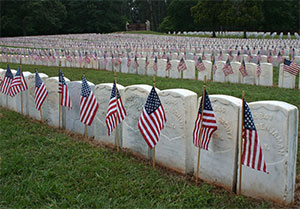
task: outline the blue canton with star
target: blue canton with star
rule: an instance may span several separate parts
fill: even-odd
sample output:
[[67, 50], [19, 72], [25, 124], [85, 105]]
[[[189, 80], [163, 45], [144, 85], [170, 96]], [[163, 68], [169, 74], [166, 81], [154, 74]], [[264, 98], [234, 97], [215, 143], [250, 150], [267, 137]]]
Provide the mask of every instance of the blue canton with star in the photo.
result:
[[61, 85], [66, 85], [65, 80], [63, 74], [61, 70], [59, 70], [59, 83], [63, 84]]
[[85, 78], [86, 77], [82, 77], [82, 83], [81, 96], [88, 98], [91, 92], [91, 90]]
[[7, 70], [5, 76], [6, 77], [10, 78], [8, 79], [13, 79], [13, 75], [10, 69], [9, 65], [8, 64]]
[[148, 114], [149, 115], [156, 111], [159, 107], [160, 107], [161, 103], [156, 91], [155, 92], [155, 88], [153, 87], [148, 97], [145, 105], [145, 109]]
[[121, 98], [120, 97], [120, 95], [118, 89], [116, 89], [116, 86], [114, 81], [112, 91], [110, 99], [115, 98], [115, 91], [117, 91], [117, 99]]
[[21, 72], [20, 74], [20, 67], [18, 67], [17, 74], [16, 72], [15, 77], [18, 76], [20, 76]]
[[[204, 106], [204, 110], [206, 110], [213, 111], [210, 100], [208, 96], [208, 94], [206, 90], [205, 91], [205, 95]], [[202, 112], [202, 101], [203, 97], [202, 97], [199, 110], [199, 114], [203, 113]]]
[[256, 129], [253, 119], [252, 115], [250, 111], [250, 109], [245, 100], [244, 101], [244, 126], [246, 129], [255, 130], [256, 130]]
[[35, 69], [35, 83], [37, 88], [40, 88], [43, 82], [42, 81], [37, 71], [37, 69]]

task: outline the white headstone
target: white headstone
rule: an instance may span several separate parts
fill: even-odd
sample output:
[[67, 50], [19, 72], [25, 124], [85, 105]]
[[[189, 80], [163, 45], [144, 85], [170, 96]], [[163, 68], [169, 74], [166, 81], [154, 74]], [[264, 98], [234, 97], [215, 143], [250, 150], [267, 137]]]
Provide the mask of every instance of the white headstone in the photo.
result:
[[158, 67], [157, 76], [162, 77], [167, 77], [168, 73], [166, 70], [167, 60], [165, 59], [158, 59]]
[[181, 73], [179, 72], [178, 71], [177, 67], [179, 63], [179, 60], [171, 60], [170, 62], [172, 66], [170, 72], [170, 78], [181, 78]]
[[[28, 90], [22, 92], [23, 102], [23, 113], [24, 115], [28, 115], [29, 108], [28, 105]], [[17, 100], [17, 110], [20, 114], [21, 112], [21, 93], [19, 93], [19, 94], [15, 96], [20, 97]], [[32, 73], [25, 71], [27, 72], [23, 72], [23, 75], [27, 84], [28, 87], [28, 78]]]
[[227, 76], [228, 77], [228, 81], [231, 83], [240, 83], [240, 72], [239, 70], [241, 63], [237, 62], [232, 62], [230, 63], [232, 67], [234, 73]]
[[138, 63], [139, 65], [138, 70], [138, 74], [143, 75], [147, 74], [146, 73], [146, 58], [137, 58]]
[[[35, 101], [35, 73], [34, 73], [28, 76], [28, 112], [29, 116], [37, 120], [40, 120], [40, 110], [39, 112], [36, 108]], [[48, 77], [49, 76], [43, 73], [39, 73], [40, 78], [42, 79], [45, 84], [46, 79], [47, 80]], [[41, 108], [43, 114], [44, 104]], [[46, 97], [46, 99], [45, 102], [47, 99]]]
[[249, 104], [257, 130], [266, 163], [268, 174], [258, 171], [246, 166], [242, 166], [242, 194], [271, 200], [280, 203], [288, 204], [293, 203], [295, 187], [296, 170], [298, 135], [298, 108], [285, 102], [273, 101], [261, 101], [259, 102], [254, 102]]
[[273, 86], [273, 65], [269, 63], [262, 63], [260, 64], [261, 66], [261, 74], [259, 78], [257, 78], [256, 83], [257, 85], [266, 86]]
[[123, 58], [122, 60], [121, 67], [121, 72], [124, 73], [128, 73], [129, 71], [127, 64], [128, 60], [127, 58]]
[[198, 80], [204, 80], [204, 77], [205, 75], [207, 80], [211, 80], [211, 76], [212, 62], [207, 60], [204, 60], [202, 61], [206, 69], [206, 70], [199, 72], [198, 70]]
[[245, 64], [246, 68], [247, 76], [243, 77], [242, 76], [240, 73], [241, 83], [245, 84], [249, 84], [254, 85], [256, 82], [256, 77], [257, 79], [256, 75], [257, 65], [253, 63], [247, 63]]
[[[70, 111], [66, 111], [66, 126], [65, 128], [70, 131], [77, 133], [84, 134], [84, 126], [85, 126], [80, 120], [80, 104], [82, 81], [73, 81], [68, 84], [68, 88], [70, 92], [70, 96], [72, 101], [72, 108]], [[91, 126], [87, 126], [87, 132], [88, 136], [93, 136], [95, 125], [94, 127], [94, 123], [92, 123]], [[88, 84], [93, 92], [95, 87], [94, 83], [89, 82], [88, 83]]]
[[[57, 77], [49, 77], [44, 82], [48, 92], [48, 94], [47, 98], [44, 103], [43, 108], [43, 120], [49, 122], [47, 123], [53, 126], [59, 127], [59, 99], [58, 88], [59, 78]], [[61, 117], [65, 116], [65, 111], [69, 111], [64, 107], [62, 107], [62, 113]], [[67, 85], [70, 82], [68, 78], [64, 77]]]
[[[133, 85], [125, 87], [124, 92], [124, 97], [123, 104], [127, 114], [126, 120], [123, 123], [122, 137], [123, 139], [123, 147], [130, 149], [134, 153], [145, 157], [150, 158], [152, 152], [149, 148], [143, 137], [140, 132], [138, 125], [139, 120], [148, 96], [152, 88], [151, 86], [147, 85]], [[159, 93], [159, 90], [156, 91]]]
[[[239, 137], [239, 126], [240, 108], [242, 104], [242, 100], [231, 96], [223, 95], [210, 95], [211, 102], [215, 115], [217, 123], [218, 129], [214, 133], [211, 138], [209, 145], [208, 150], [201, 149], [200, 156], [200, 162], [199, 177], [204, 180], [215, 184], [220, 185], [230, 190], [235, 190], [236, 186], [236, 180], [237, 172], [236, 168], [237, 152], [236, 150], [237, 146], [237, 141]], [[194, 153], [194, 174], [196, 172], [198, 149], [193, 145]], [[199, 105], [202, 99], [199, 98]]]
[[215, 63], [217, 67], [217, 69], [214, 75], [213, 76], [213, 81], [220, 82], [225, 82], [225, 76], [223, 70], [224, 64], [225, 66], [225, 61], [216, 61], [216, 63]]
[[161, 164], [182, 173], [187, 173], [193, 171], [193, 160], [192, 145], [191, 141], [193, 132], [193, 129], [197, 114], [197, 94], [191, 91], [183, 89], [172, 89], [168, 90], [164, 90], [159, 93], [160, 99], [165, 111], [167, 122], [165, 128], [162, 130], [159, 142], [156, 146], [156, 161]]
[[295, 88], [295, 86], [296, 76], [291, 74], [290, 73], [283, 70], [283, 64], [280, 64], [279, 73], [279, 82], [278, 87], [285, 88]]
[[195, 79], [195, 61], [193, 60], [185, 60], [185, 64], [186, 64], [187, 68], [184, 72], [183, 70], [183, 78], [186, 79]]
[[[109, 103], [111, 95], [113, 84], [111, 83], [102, 83], [104, 84], [99, 84], [95, 86], [95, 95], [99, 104], [99, 110], [96, 115], [93, 123], [94, 123], [95, 127], [94, 132], [95, 139], [105, 143], [107, 144], [114, 145], [116, 144], [115, 137], [116, 129], [112, 132], [111, 136], [108, 136], [108, 129], [106, 125], [106, 116]], [[121, 147], [122, 143], [122, 123], [118, 124], [119, 144]], [[124, 87], [118, 84], [117, 83], [117, 87], [119, 91], [121, 97], [123, 100], [123, 97]]]

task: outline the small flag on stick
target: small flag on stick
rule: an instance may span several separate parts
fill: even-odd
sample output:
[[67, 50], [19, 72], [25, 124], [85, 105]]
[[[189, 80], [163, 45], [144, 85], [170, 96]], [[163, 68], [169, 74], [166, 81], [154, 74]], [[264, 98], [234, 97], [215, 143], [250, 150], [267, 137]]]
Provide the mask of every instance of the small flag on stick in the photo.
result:
[[36, 109], [39, 110], [43, 104], [48, 94], [48, 92], [44, 84], [37, 71], [37, 69], [35, 69], [35, 99]]

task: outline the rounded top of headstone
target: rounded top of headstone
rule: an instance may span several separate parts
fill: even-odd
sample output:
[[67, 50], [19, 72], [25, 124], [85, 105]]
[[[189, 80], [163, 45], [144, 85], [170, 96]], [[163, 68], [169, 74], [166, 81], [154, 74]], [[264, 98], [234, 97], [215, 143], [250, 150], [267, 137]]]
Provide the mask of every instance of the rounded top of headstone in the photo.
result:
[[193, 96], [197, 96], [198, 95], [194, 92], [186, 89], [182, 89], [178, 88], [179, 89], [172, 89], [162, 90], [160, 93], [160, 95], [165, 95], [170, 94], [176, 97], [176, 96], [183, 97]]
[[[99, 84], [95, 86], [95, 90], [99, 88], [102, 89], [103, 88], [107, 88], [112, 89], [113, 85], [113, 83], [102, 83], [100, 84]], [[118, 90], [126, 88], [122, 85], [118, 84], [117, 85]]]
[[227, 104], [227, 103], [229, 104], [230, 103], [234, 103], [236, 105], [241, 106], [242, 104], [242, 99], [228, 95], [214, 94], [216, 95], [209, 95], [211, 101], [217, 100], [221, 100]]
[[273, 110], [280, 110], [278, 109], [289, 111], [297, 109], [295, 110], [298, 110], [299, 109], [295, 106], [291, 104], [281, 101], [265, 100], [267, 101], [261, 101], [253, 102], [249, 103], [250, 108], [255, 108], [253, 109], [260, 107], [265, 107], [266, 109]]
[[[137, 90], [146, 92], [150, 92], [152, 88], [152, 86], [144, 84], [138, 84], [136, 85], [132, 85], [125, 87], [125, 91], [129, 90], [127, 89], [133, 90]], [[159, 92], [160, 92], [160, 90], [156, 88], [156, 91]]]

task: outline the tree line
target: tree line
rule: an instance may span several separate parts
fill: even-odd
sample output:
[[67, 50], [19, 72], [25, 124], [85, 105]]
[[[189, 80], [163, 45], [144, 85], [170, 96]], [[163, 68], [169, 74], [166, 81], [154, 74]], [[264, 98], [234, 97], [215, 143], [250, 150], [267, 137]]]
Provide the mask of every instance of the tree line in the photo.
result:
[[277, 0], [273, 1], [267, 0], [164, 0], [83, 0], [79, 1], [65, 0], [28, 0], [24, 1], [16, 0], [0, 0], [0, 7], [1, 12], [0, 23], [0, 37], [13, 36], [55, 34], [80, 33], [104, 33], [120, 31], [124, 31], [126, 22], [132, 23], [137, 22], [143, 23], [148, 19], [151, 23], [151, 30], [163, 32], [174, 31], [202, 31], [206, 30], [213, 31], [265, 31], [290, 32], [299, 31], [300, 24], [299, 19], [299, 8], [300, 0], [287, 0], [283, 1]]

